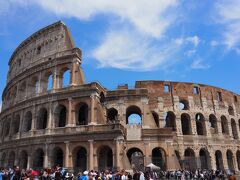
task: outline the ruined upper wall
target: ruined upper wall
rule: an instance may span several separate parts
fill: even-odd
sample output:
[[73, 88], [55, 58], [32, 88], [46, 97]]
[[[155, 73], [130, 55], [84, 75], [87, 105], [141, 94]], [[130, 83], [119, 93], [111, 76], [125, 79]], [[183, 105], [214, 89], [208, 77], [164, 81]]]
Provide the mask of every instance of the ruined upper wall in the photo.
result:
[[9, 62], [8, 82], [20, 73], [30, 68], [31, 68], [32, 65], [37, 65], [35, 64], [41, 63], [41, 59], [46, 58], [44, 57], [49, 57], [49, 62], [52, 58], [51, 55], [74, 48], [74, 44], [71, 38], [69, 31], [63, 22], [59, 21], [40, 30], [35, 33], [22, 42], [16, 49], [12, 55]]

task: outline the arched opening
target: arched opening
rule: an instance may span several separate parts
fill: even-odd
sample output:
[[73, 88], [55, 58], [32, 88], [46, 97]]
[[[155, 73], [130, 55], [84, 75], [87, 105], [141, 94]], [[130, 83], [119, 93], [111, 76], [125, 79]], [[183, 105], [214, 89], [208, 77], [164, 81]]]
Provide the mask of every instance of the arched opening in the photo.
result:
[[11, 120], [9, 119], [6, 121], [5, 121], [4, 125], [5, 123], [4, 127], [5, 126], [4, 130], [5, 128], [4, 135], [6, 138], [9, 134], [10, 130], [10, 124]]
[[223, 162], [222, 155], [221, 151], [219, 150], [218, 149], [215, 153], [216, 168], [218, 170], [224, 170]]
[[240, 169], [240, 151], [239, 149], [236, 153], [236, 157], [238, 166], [238, 169]]
[[15, 152], [12, 151], [9, 155], [9, 159], [8, 166], [13, 168], [15, 160]]
[[105, 101], [105, 96], [103, 92], [101, 92], [100, 95], [100, 103], [104, 103]]
[[67, 119], [67, 110], [65, 106], [64, 105], [60, 105], [56, 108], [55, 113], [55, 127], [65, 127]]
[[41, 129], [45, 129], [47, 126], [48, 117], [48, 113], [46, 108], [41, 108], [38, 114], [37, 123], [37, 127], [35, 128], [39, 130]]
[[23, 132], [27, 132], [31, 130], [32, 120], [32, 114], [29, 110], [25, 115], [24, 121], [23, 124]]
[[169, 111], [169, 113], [168, 111], [165, 117], [165, 122], [166, 126], [164, 127], [168, 127], [172, 128], [173, 131], [176, 131], [176, 117], [174, 113]]
[[231, 119], [231, 124], [233, 137], [234, 139], [238, 139], [238, 135], [236, 123], [234, 119]]
[[194, 151], [192, 149], [188, 148], [187, 148], [184, 153], [184, 156], [185, 160], [183, 166], [184, 164], [184, 169], [192, 171], [196, 170], [197, 166], [195, 155]]
[[26, 96], [26, 91], [27, 85], [26, 87], [26, 82], [25, 81], [21, 83], [18, 90], [18, 94], [20, 98], [20, 99], [24, 99]]
[[211, 133], [216, 134], [218, 133], [217, 120], [217, 119], [215, 115], [211, 114], [210, 116], [209, 114], [209, 120], [211, 131]]
[[2, 167], [6, 167], [6, 153], [4, 153], [6, 152], [2, 153], [1, 160], [1, 165]]
[[71, 79], [71, 74], [69, 69], [68, 69], [64, 71], [63, 70], [62, 77], [62, 87], [66, 87], [70, 85], [71, 81], [70, 83]]
[[142, 124], [142, 116], [141, 109], [138, 107], [134, 105], [129, 107], [128, 107], [126, 111], [126, 124]]
[[157, 113], [153, 111], [152, 110], [152, 115], [154, 120], [157, 127], [159, 127], [159, 117]]
[[184, 135], [190, 135], [191, 133], [191, 127], [190, 116], [188, 114], [184, 113], [181, 115], [181, 119], [182, 133]]
[[99, 170], [101, 170], [112, 169], [113, 165], [113, 156], [112, 149], [110, 147], [106, 146], [102, 146], [98, 151], [98, 164]]
[[140, 170], [144, 170], [144, 157], [143, 153], [140, 149], [136, 148], [132, 148], [127, 151], [127, 156], [130, 163], [133, 169]]
[[74, 154], [74, 161], [72, 162], [75, 162], [75, 166], [77, 170], [82, 172], [86, 170], [87, 168], [87, 150], [83, 147], [79, 147], [81, 148], [78, 148], [76, 152]]
[[26, 169], [27, 167], [28, 159], [28, 155], [26, 151], [22, 151], [20, 154], [19, 163], [20, 168], [23, 169], [23, 168]]
[[200, 159], [201, 165], [201, 169], [205, 169], [210, 170], [211, 169], [210, 158], [209, 152], [205, 149], [201, 149], [199, 152]]
[[77, 118], [76, 116], [77, 121], [77, 125], [87, 125], [88, 123], [88, 110], [89, 112], [88, 107], [89, 106], [85, 103], [81, 103], [77, 105], [76, 111], [77, 113], [76, 112]]
[[228, 110], [229, 115], [235, 116], [234, 115], [234, 110], [232, 106], [230, 106], [229, 105]]
[[117, 122], [118, 120], [118, 112], [115, 108], [111, 108], [107, 110], [107, 121], [110, 122]]
[[38, 77], [34, 76], [34, 78], [33, 76], [28, 84], [28, 88], [30, 93], [33, 94], [37, 94], [39, 91], [39, 82]]
[[42, 169], [44, 164], [44, 152], [43, 150], [39, 148], [39, 149], [36, 150], [33, 154], [34, 158], [33, 156], [33, 169], [38, 170]]
[[152, 163], [157, 166], [161, 168], [161, 170], [166, 170], [166, 154], [164, 150], [160, 148], [154, 148], [152, 151]]
[[200, 113], [196, 114], [195, 118], [196, 122], [197, 134], [200, 135], [206, 135], [206, 129], [204, 116]]
[[221, 121], [222, 133], [224, 134], [228, 134], [229, 136], [229, 131], [227, 119], [226, 117], [222, 115], [221, 117]]
[[179, 109], [182, 110], [189, 110], [189, 104], [187, 100], [183, 99], [179, 101]]
[[52, 158], [52, 163], [56, 168], [56, 166], [63, 167], [63, 161], [64, 157], [62, 149], [58, 147], [55, 147], [53, 150], [52, 155], [53, 153], [52, 157], [53, 159]]
[[233, 157], [233, 154], [231, 150], [227, 150], [226, 154], [227, 156], [228, 169], [232, 172], [234, 171]]
[[20, 116], [18, 115], [16, 115], [14, 121], [12, 123], [12, 133], [13, 135], [19, 132], [20, 120]]
[[49, 74], [47, 80], [47, 90], [52, 90], [53, 88], [53, 75], [51, 74]]

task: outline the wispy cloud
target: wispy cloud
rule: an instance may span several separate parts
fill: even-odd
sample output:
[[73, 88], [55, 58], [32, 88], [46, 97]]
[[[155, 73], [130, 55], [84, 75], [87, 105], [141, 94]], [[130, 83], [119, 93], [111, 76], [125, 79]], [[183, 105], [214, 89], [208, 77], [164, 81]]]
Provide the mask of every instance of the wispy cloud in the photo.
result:
[[230, 49], [236, 50], [236, 52], [238, 52], [240, 47], [240, 35], [239, 37], [240, 31], [240, 0], [224, 0], [219, 1], [216, 1], [215, 7], [216, 11], [216, 15], [215, 13], [216, 19], [216, 23], [221, 24], [223, 29], [222, 36], [222, 40], [221, 44], [226, 45], [227, 48]]
[[190, 67], [192, 68], [190, 69], [206, 69], [210, 68], [210, 65], [208, 64], [204, 64], [203, 60], [201, 59], [197, 59], [193, 61]]

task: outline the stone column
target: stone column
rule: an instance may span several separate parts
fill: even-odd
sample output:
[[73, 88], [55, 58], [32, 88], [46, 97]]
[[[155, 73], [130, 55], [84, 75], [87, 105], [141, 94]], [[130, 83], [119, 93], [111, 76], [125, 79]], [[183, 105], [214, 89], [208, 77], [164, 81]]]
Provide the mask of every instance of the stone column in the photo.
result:
[[95, 94], [93, 94], [89, 97], [91, 98], [90, 116], [89, 123], [87, 123], [91, 125], [95, 124]]
[[55, 66], [54, 71], [52, 75], [52, 82], [53, 80], [52, 85], [52, 89], [54, 90], [58, 88], [58, 80], [57, 69]]
[[73, 99], [72, 98], [68, 98], [68, 116], [67, 123], [67, 127], [71, 127], [76, 126], [76, 121], [74, 111], [72, 106], [73, 102]]
[[27, 169], [31, 168], [33, 164], [32, 161], [32, 153], [31, 150], [28, 154], [28, 160], [27, 165]]
[[18, 149], [15, 153], [15, 156], [14, 165], [17, 165], [18, 167], [19, 163], [19, 153]]
[[47, 142], [45, 145], [44, 161], [44, 168], [50, 167], [49, 158], [49, 146]]
[[75, 64], [73, 61], [72, 66], [70, 73], [70, 84], [71, 86], [76, 84], [75, 81], [76, 77], [75, 79], [76, 64], [76, 62]]
[[52, 114], [53, 114], [53, 108], [52, 110], [53, 105], [52, 107], [52, 101], [50, 101], [49, 106], [48, 120], [47, 123], [47, 129], [51, 129], [52, 127], [52, 121], [54, 121], [54, 118]]
[[235, 171], [239, 171], [238, 166], [236, 155], [237, 154], [233, 153], [233, 161], [234, 169]]
[[70, 149], [70, 144], [69, 146], [70, 142], [68, 141], [63, 142], [65, 143], [65, 158], [64, 162], [65, 160], [64, 166], [68, 168], [73, 168], [72, 159], [72, 155]]
[[227, 159], [226, 151], [222, 151], [222, 153], [223, 165], [225, 170], [228, 169], [229, 169]]
[[118, 139], [116, 139], [115, 142], [115, 146], [116, 150], [115, 155], [116, 156], [115, 159], [116, 163], [115, 161], [115, 166], [119, 171], [120, 169], [120, 161], [119, 163], [120, 159], [120, 143]]
[[216, 170], [216, 164], [215, 153], [212, 149], [210, 153], [209, 151], [210, 156], [209, 161], [210, 159], [211, 169]]
[[94, 140], [88, 140], [89, 144], [89, 158], [88, 163], [89, 161], [88, 168], [89, 170], [93, 170], [94, 168], [94, 157], [93, 146]]

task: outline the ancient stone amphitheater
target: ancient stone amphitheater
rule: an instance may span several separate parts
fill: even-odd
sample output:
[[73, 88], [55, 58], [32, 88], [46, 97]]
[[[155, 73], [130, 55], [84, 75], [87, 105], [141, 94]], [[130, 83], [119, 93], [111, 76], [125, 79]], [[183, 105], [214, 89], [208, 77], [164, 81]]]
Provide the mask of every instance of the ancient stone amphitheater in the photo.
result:
[[172, 169], [183, 168], [193, 170], [197, 168], [240, 170], [240, 146], [239, 142], [240, 118], [240, 99], [238, 94], [223, 89], [201, 84], [163, 81], [137, 81], [133, 90], [126, 85], [119, 86], [116, 90], [108, 90], [97, 82], [85, 83], [84, 76], [81, 66], [82, 61], [80, 49], [75, 47], [68, 29], [62, 22], [57, 22], [38, 31], [22, 42], [14, 52], [10, 59], [7, 83], [2, 96], [3, 103], [0, 118], [0, 166], [9, 166], [18, 165], [22, 168], [39, 168], [60, 165], [72, 169], [94, 169], [99, 170], [107, 168], [114, 169], [142, 169], [152, 162], [163, 169]]

